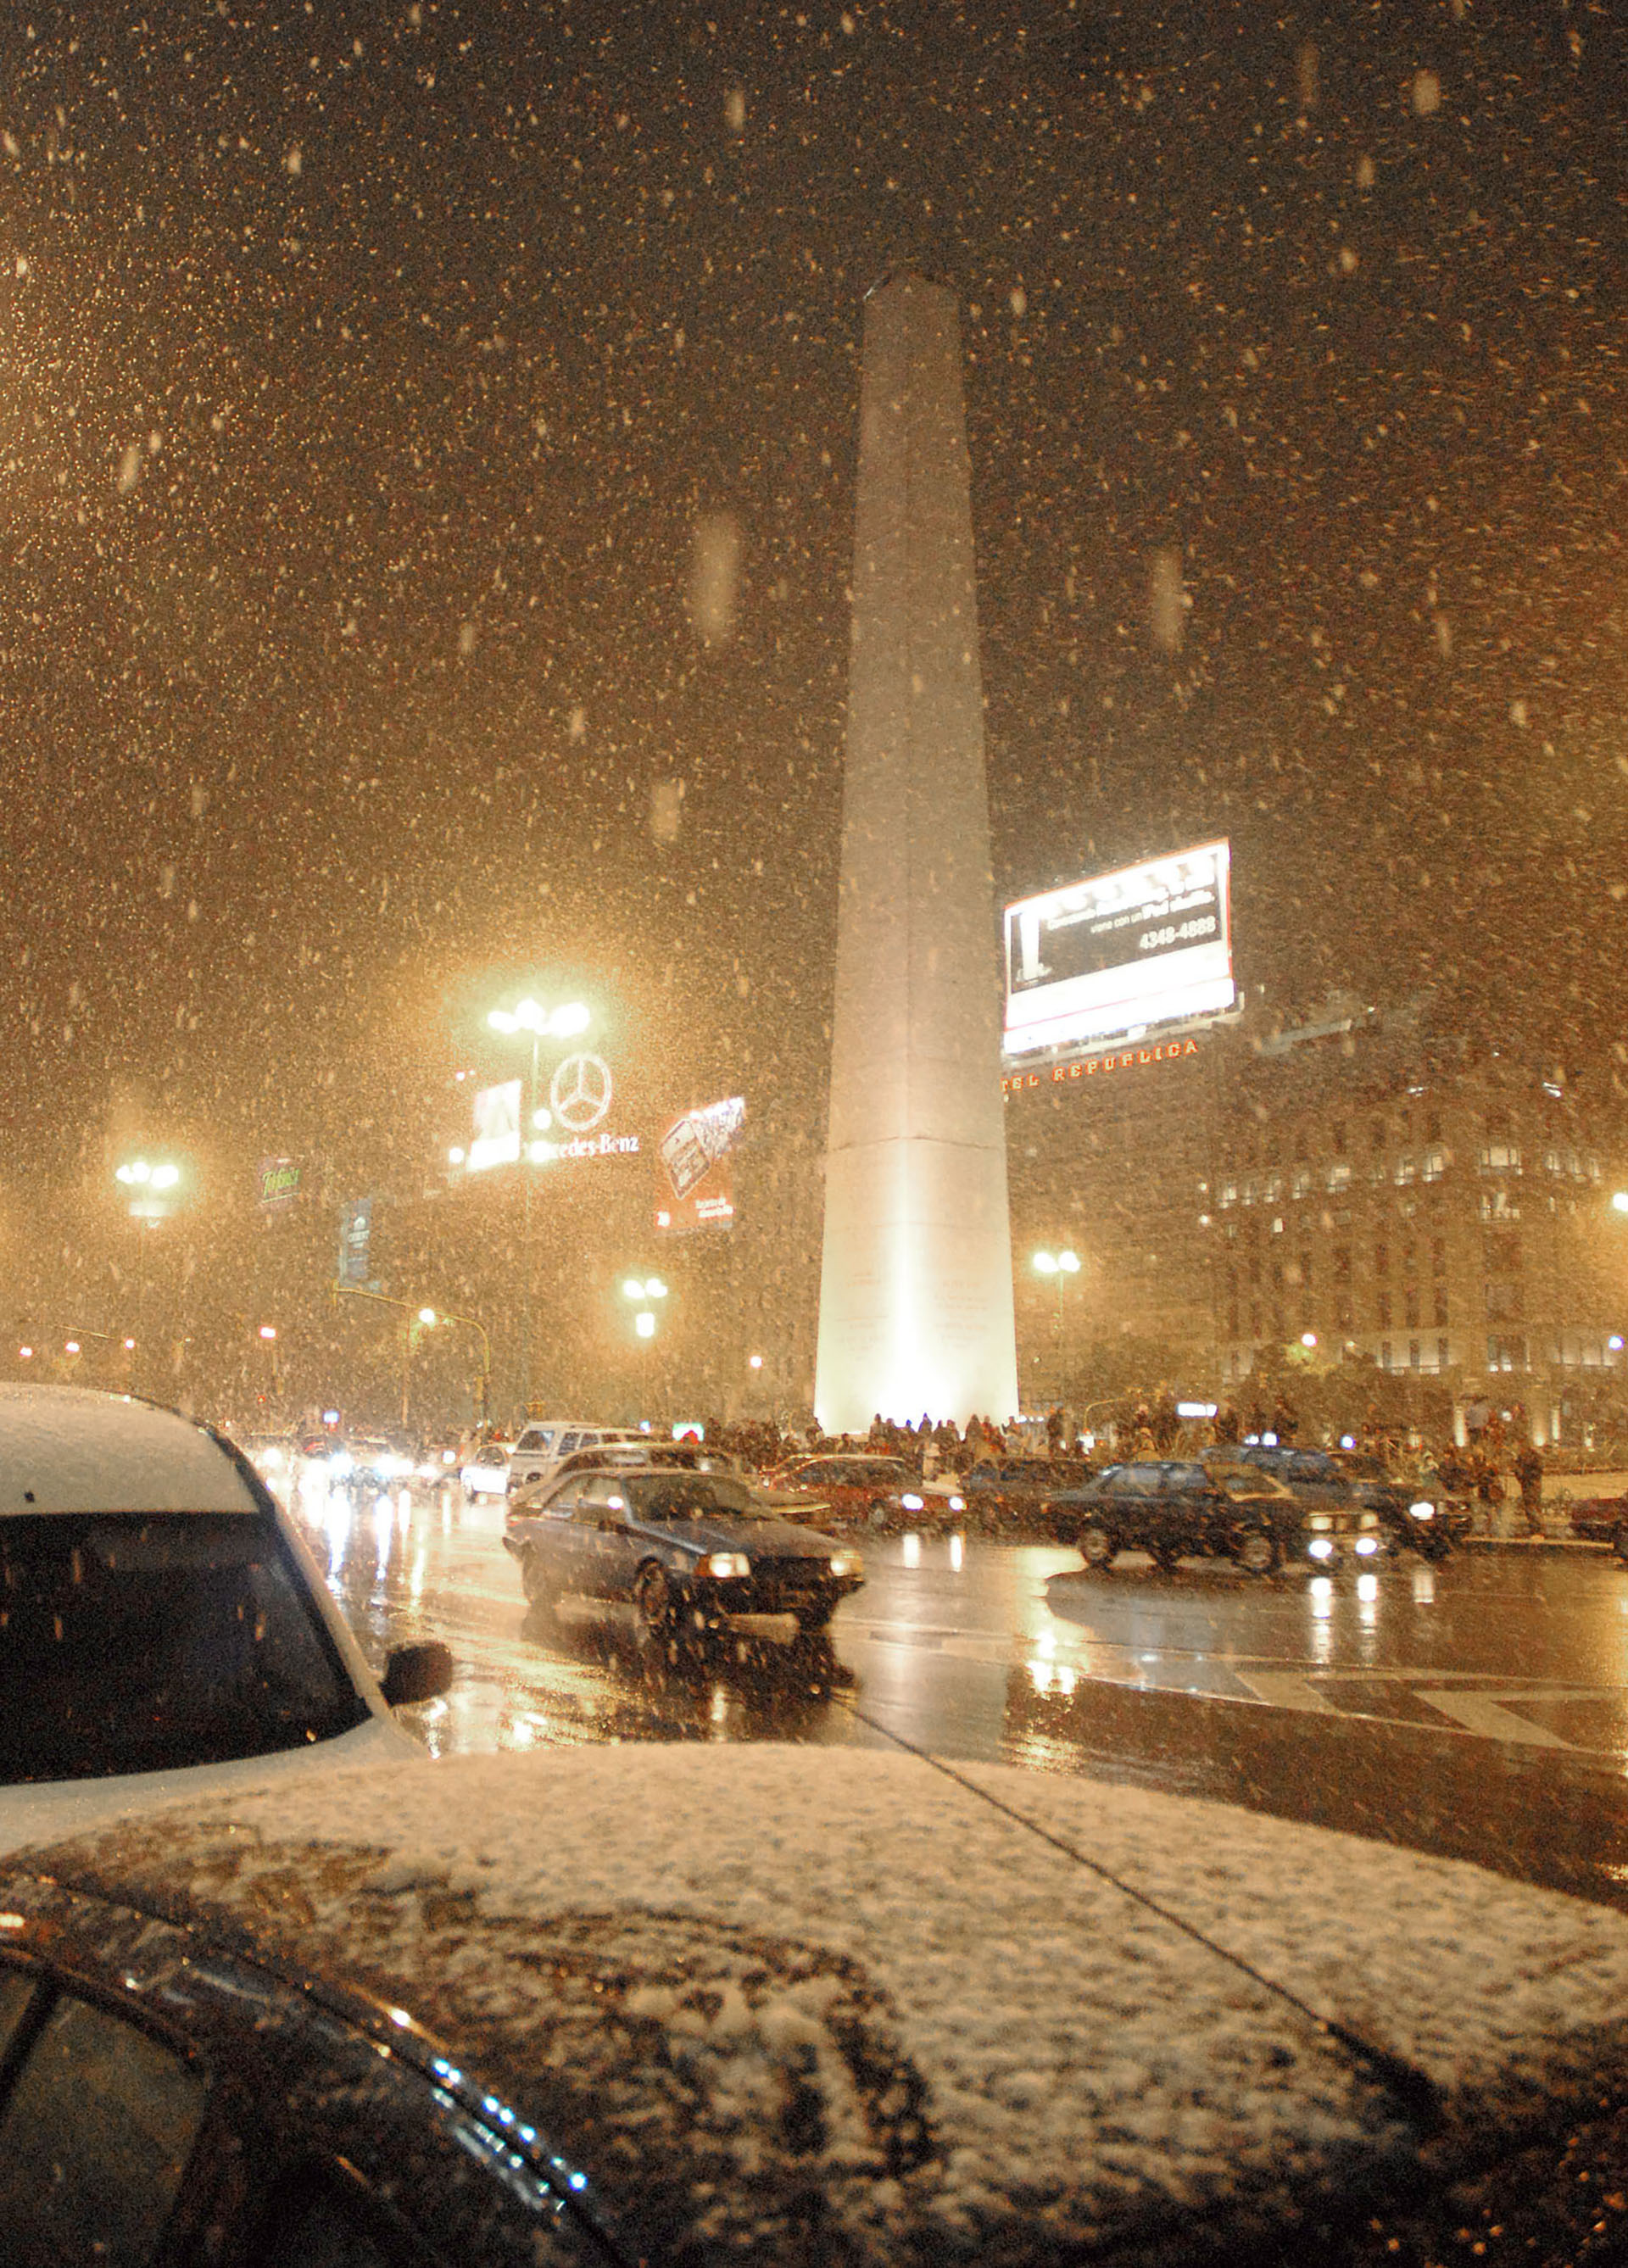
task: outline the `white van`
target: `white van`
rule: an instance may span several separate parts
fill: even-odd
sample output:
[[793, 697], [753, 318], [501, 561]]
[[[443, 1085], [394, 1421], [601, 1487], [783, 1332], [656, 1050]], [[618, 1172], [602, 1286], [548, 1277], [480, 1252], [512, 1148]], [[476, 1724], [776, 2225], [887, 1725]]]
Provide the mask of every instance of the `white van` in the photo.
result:
[[508, 1493], [552, 1476], [564, 1458], [579, 1450], [621, 1443], [647, 1444], [649, 1437], [635, 1428], [608, 1426], [579, 1420], [543, 1420], [527, 1424], [509, 1459]]

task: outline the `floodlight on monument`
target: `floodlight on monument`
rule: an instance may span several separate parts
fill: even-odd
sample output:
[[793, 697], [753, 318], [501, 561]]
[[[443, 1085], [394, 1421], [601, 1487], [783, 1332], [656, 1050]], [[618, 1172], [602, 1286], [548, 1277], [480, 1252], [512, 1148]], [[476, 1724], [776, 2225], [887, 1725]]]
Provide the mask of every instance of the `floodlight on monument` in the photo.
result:
[[1081, 1264], [1078, 1256], [1071, 1249], [1065, 1248], [1055, 1254], [1048, 1250], [1036, 1251], [1032, 1256], [1032, 1264], [1035, 1271], [1048, 1277], [1079, 1273]]

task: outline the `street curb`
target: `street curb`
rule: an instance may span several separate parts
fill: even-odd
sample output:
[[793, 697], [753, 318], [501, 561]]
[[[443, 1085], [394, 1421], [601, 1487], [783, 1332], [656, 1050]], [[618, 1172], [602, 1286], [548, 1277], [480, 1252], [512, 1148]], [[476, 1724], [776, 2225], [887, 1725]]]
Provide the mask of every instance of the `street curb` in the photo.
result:
[[1610, 1543], [1579, 1537], [1499, 1537], [1473, 1535], [1459, 1539], [1459, 1549], [1522, 1552], [1532, 1551], [1567, 1552], [1611, 1555], [1614, 1548]]

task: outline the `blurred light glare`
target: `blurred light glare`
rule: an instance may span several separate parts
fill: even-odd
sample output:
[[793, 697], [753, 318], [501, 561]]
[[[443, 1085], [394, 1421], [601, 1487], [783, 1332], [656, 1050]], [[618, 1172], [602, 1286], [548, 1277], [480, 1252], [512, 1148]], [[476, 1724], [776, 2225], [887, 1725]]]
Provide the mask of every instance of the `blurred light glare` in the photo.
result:
[[653, 1336], [656, 1329], [656, 1318], [652, 1311], [646, 1309], [639, 1311], [635, 1320], [636, 1333], [640, 1338], [648, 1339]]
[[[269, 1324], [263, 1324], [259, 1327], [258, 1335], [262, 1341], [275, 1341], [277, 1336], [276, 1327]], [[132, 1345], [134, 1341], [126, 1341], [127, 1345]]]
[[419, 1308], [417, 1319], [420, 1323], [428, 1326], [432, 1326], [438, 1322], [437, 1312], [431, 1306]]
[[1612, 1207], [1619, 1212], [1628, 1213], [1628, 1190], [1620, 1190], [1614, 1193], [1611, 1199]]
[[623, 1280], [621, 1287], [623, 1296], [630, 1300], [637, 1301], [642, 1300], [645, 1295], [643, 1283], [637, 1279], [630, 1278]]

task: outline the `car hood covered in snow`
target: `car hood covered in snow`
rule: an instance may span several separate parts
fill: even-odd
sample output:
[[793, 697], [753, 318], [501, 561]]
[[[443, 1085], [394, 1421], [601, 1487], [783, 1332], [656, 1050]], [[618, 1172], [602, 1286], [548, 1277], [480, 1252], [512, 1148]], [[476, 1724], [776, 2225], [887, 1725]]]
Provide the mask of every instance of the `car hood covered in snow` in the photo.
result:
[[[1272, 2250], [1322, 2216], [1351, 2228], [1374, 2191], [1506, 2158], [1627, 2079], [1628, 1918], [1464, 1867], [1177, 1798], [975, 1765], [954, 1779], [917, 1761], [834, 1749], [658, 1748], [485, 1758], [287, 1785], [153, 1818], [26, 1862], [164, 1912], [223, 1917], [265, 1956], [367, 1989], [407, 2011], [578, 2156], [632, 2249], [673, 2258], [990, 2264], [1084, 2257], [1184, 2259], [1261, 2240]], [[1295, 2007], [1079, 1863], [1058, 1842], [1091, 1855], [1435, 2088], [1438, 2116]]]

